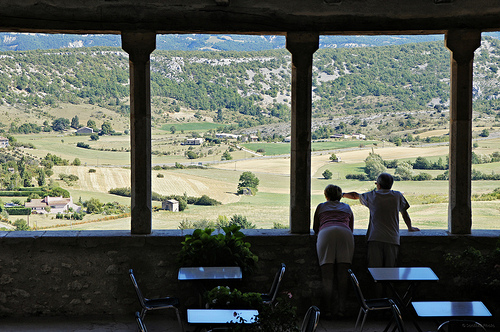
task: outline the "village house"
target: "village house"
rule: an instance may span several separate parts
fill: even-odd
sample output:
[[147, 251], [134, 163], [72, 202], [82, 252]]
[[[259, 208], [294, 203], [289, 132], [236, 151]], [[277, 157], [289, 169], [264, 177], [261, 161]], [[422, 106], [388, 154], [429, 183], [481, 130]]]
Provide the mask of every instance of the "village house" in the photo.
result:
[[77, 135], [83, 135], [90, 134], [94, 133], [93, 129], [89, 127], [82, 127], [76, 130], [76, 132]]
[[360, 139], [364, 139], [362, 140], [366, 139], [366, 136], [363, 134], [357, 133], [353, 133], [352, 136], [352, 138]]
[[241, 138], [241, 135], [238, 135], [226, 133], [217, 133], [216, 136], [216, 138], [227, 139], [236, 139]]
[[342, 134], [334, 134], [329, 136], [331, 137], [329, 138], [344, 138], [344, 135]]
[[4, 148], [9, 146], [9, 139], [4, 137], [0, 136], [0, 148]]
[[174, 199], [170, 199], [162, 202], [162, 209], [165, 210], [175, 212], [179, 212], [179, 203], [178, 201]]
[[80, 206], [73, 203], [72, 198], [63, 198], [62, 196], [54, 197], [47, 196], [42, 199], [32, 199], [31, 202], [26, 202], [24, 206], [32, 209], [32, 213], [39, 214], [51, 213], [55, 214], [60, 213], [68, 213], [71, 207], [74, 212], [80, 212], [81, 208]]
[[203, 138], [189, 138], [182, 144], [187, 145], [201, 145], [203, 142], [204, 141]]

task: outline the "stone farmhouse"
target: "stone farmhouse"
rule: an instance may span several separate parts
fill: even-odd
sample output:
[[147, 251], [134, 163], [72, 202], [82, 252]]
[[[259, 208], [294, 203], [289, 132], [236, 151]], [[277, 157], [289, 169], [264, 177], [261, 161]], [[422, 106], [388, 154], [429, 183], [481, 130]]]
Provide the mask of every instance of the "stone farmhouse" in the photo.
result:
[[88, 127], [82, 127], [76, 130], [76, 132], [77, 135], [83, 135], [90, 134], [94, 133], [93, 129]]
[[178, 201], [174, 199], [170, 199], [162, 202], [162, 209], [165, 210], [175, 212], [179, 212], [179, 203]]
[[80, 212], [81, 208], [79, 205], [74, 204], [72, 198], [63, 198], [62, 196], [54, 197], [47, 196], [42, 199], [32, 199], [31, 202], [26, 202], [24, 207], [28, 207], [32, 209], [32, 213], [39, 214], [44, 214], [49, 213], [53, 214], [62, 213], [68, 213], [71, 207], [75, 212]]
[[185, 145], [201, 145], [203, 142], [204, 141], [203, 138], [189, 138], [182, 144]]

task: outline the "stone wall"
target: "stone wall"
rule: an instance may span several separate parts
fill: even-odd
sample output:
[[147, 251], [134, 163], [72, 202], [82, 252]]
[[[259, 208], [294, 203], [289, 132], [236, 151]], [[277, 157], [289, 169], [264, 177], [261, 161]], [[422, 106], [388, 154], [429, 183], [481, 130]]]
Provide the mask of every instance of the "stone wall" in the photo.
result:
[[[196, 284], [177, 281], [176, 255], [186, 232], [179, 230], [164, 230], [145, 236], [131, 236], [129, 231], [9, 232], [0, 232], [0, 316], [62, 315], [131, 314], [138, 309], [138, 302], [128, 275], [128, 270], [133, 267], [140, 286], [147, 297], [174, 295], [180, 298], [183, 307], [195, 305], [198, 301]], [[321, 287], [320, 272], [316, 256], [314, 235], [291, 235], [285, 230], [245, 230], [252, 249], [259, 257], [258, 269], [252, 276], [231, 286], [248, 291], [267, 292], [281, 261], [288, 265], [281, 290], [290, 292], [301, 310], [312, 304], [320, 305]], [[422, 285], [418, 299], [447, 299], [456, 298], [452, 278], [447, 272], [442, 260], [445, 253], [458, 253], [470, 246], [487, 251], [494, 247], [499, 235], [499, 231], [474, 232], [472, 236], [450, 236], [444, 231], [426, 231], [415, 233], [402, 231], [400, 265], [430, 266], [440, 278], [439, 283]], [[369, 296], [371, 281], [366, 271], [364, 231], [355, 231], [356, 249], [353, 268]], [[355, 297], [351, 294], [349, 306], [354, 316], [358, 309]], [[498, 313], [498, 303], [487, 303], [488, 307]]]

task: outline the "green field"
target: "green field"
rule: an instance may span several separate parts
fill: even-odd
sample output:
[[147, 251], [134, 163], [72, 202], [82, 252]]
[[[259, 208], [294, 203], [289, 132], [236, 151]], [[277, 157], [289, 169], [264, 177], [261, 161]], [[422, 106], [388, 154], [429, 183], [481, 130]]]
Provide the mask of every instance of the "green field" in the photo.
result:
[[[371, 146], [378, 141], [370, 141], [351, 140], [347, 141], [339, 141], [317, 142], [311, 142], [311, 148], [312, 152], [317, 151], [343, 149], [359, 147], [360, 145], [367, 146]], [[291, 146], [290, 143], [271, 143], [257, 142], [255, 143], [249, 143], [241, 144], [241, 146], [253, 151], [264, 150], [265, 152], [263, 154], [268, 156], [289, 154]]]
[[160, 129], [164, 131], [171, 131], [171, 126], [175, 127], [175, 130], [180, 132], [182, 131], [187, 132], [185, 131], [203, 132], [214, 129], [224, 126], [224, 125], [216, 123], [206, 122], [189, 122], [187, 123], [170, 123], [162, 125]]
[[[165, 195], [171, 194], [197, 196], [205, 194], [222, 202], [219, 206], [192, 206], [180, 213], [161, 211], [152, 213], [154, 229], [177, 228], [181, 222], [216, 221], [219, 216], [231, 217], [236, 214], [242, 215], [259, 228], [270, 228], [275, 223], [289, 225], [289, 204], [290, 172], [289, 143], [248, 143], [243, 146], [255, 151], [261, 147], [270, 155], [286, 155], [282, 157], [269, 157], [261, 158], [243, 150], [235, 150], [231, 153], [233, 160], [220, 163], [221, 153], [229, 149], [228, 145], [198, 147], [194, 149], [212, 149], [213, 154], [189, 161], [183, 154], [186, 147], [179, 144], [187, 136], [154, 130], [152, 146], [157, 147], [164, 145], [165, 150], [172, 151], [171, 155], [153, 156], [153, 164], [180, 162], [198, 164], [214, 163], [203, 169], [152, 170], [153, 191]], [[52, 180], [69, 190], [74, 200], [96, 198], [104, 202], [116, 201], [122, 204], [130, 204], [130, 198], [107, 194], [109, 189], [130, 186], [130, 169], [124, 166], [130, 163], [130, 155], [125, 151], [130, 144], [128, 135], [102, 137], [95, 143], [86, 136], [51, 134], [14, 135], [19, 142], [32, 143], [37, 149], [23, 149], [24, 153], [41, 158], [50, 153], [72, 161], [78, 157], [82, 162], [82, 166], [55, 166]], [[345, 191], [365, 192], [374, 189], [374, 181], [345, 180], [346, 174], [363, 173], [364, 159], [373, 150], [366, 145], [375, 143], [363, 141], [364, 147], [359, 147], [360, 141], [331, 141], [313, 143], [314, 148], [326, 151], [312, 155], [311, 192], [311, 216], [317, 204], [324, 200], [323, 189], [329, 183], [337, 184]], [[448, 181], [399, 181], [394, 184], [394, 189], [404, 192], [411, 206], [410, 213], [415, 225], [423, 229], [446, 229], [448, 214]], [[449, 147], [397, 147], [387, 144], [384, 148], [377, 144], [374, 151], [384, 156], [385, 160], [412, 160], [421, 155], [432, 161], [446, 157]], [[30, 223], [42, 227], [68, 224], [50, 229], [130, 229], [130, 218], [81, 224], [75, 224], [55, 219], [51, 216], [30, 216]], [[473, 201], [473, 229], [499, 229], [500, 200], [485, 202]], [[243, 171], [252, 171], [260, 180], [259, 191], [256, 196], [237, 196], [235, 192], [239, 177]], [[355, 228], [366, 229], [368, 221], [368, 210], [355, 201], [346, 201], [352, 206], [355, 216]], [[478, 147], [473, 150], [477, 154], [489, 154], [500, 150], [500, 138], [478, 141]], [[500, 181], [472, 181], [472, 194], [489, 193], [500, 186]], [[474, 169], [487, 173], [500, 171], [500, 162], [474, 165]], [[59, 174], [76, 174], [80, 179], [70, 187], [58, 180]], [[102, 151], [77, 148], [76, 143], [83, 140], [95, 149], [102, 148], [114, 149], [117, 151]], [[443, 172], [439, 170], [414, 170], [414, 175], [424, 171], [434, 177]], [[331, 162], [329, 159], [332, 150], [343, 158], [341, 162]], [[333, 173], [332, 180], [325, 180], [321, 174], [327, 169]], [[87, 215], [85, 221], [95, 220], [103, 216]], [[94, 168], [97, 172], [89, 173], [89, 168]], [[3, 202], [8, 202], [10, 198], [2, 197]], [[153, 206], [159, 206], [160, 202], [153, 202]], [[13, 222], [18, 216], [11, 216]]]

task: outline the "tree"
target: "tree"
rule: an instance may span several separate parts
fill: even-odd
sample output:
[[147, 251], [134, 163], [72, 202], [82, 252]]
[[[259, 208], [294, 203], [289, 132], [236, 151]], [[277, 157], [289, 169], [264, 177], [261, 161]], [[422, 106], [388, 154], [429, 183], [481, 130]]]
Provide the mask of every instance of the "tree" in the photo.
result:
[[45, 172], [44, 171], [42, 168], [39, 168], [38, 171], [38, 176], [37, 180], [38, 186], [42, 187], [43, 186], [46, 184]]
[[90, 139], [93, 141], [95, 141], [99, 140], [99, 135], [95, 133], [94, 133], [90, 135]]
[[481, 137], [487, 137], [489, 136], [489, 132], [488, 129], [483, 129], [479, 135]]
[[329, 159], [334, 162], [338, 161], [339, 158], [337, 157], [335, 153], [332, 153]]
[[91, 198], [91, 199], [85, 202], [86, 207], [87, 209], [87, 213], [98, 213], [102, 212], [104, 204], [97, 199], [95, 198]]
[[395, 171], [396, 176], [397, 175], [399, 175], [402, 180], [412, 180], [413, 178], [413, 165], [408, 162], [403, 162], [399, 164], [398, 165]]
[[332, 177], [332, 172], [330, 170], [326, 169], [322, 174], [322, 176], [326, 179], [331, 179]]
[[384, 162], [381, 156], [377, 154], [373, 153], [370, 153], [368, 157], [365, 160], [365, 172], [370, 180], [376, 180], [379, 174], [383, 172], [386, 172], [386, 167], [384, 166]]
[[248, 171], [241, 173], [239, 180], [238, 188], [238, 193], [242, 193], [244, 188], [249, 188], [253, 189], [252, 193], [257, 191], [257, 188], [259, 184], [259, 180], [252, 172]]
[[197, 153], [191, 150], [190, 150], [186, 152], [186, 155], [188, 159], [194, 159], [198, 158], [198, 157]]
[[72, 165], [76, 166], [80, 166], [81, 164], [81, 162], [79, 158], [75, 158], [73, 162], [72, 161]]
[[97, 127], [95, 121], [91, 119], [90, 118], [87, 122], [87, 127], [92, 128], [94, 131], [95, 132], [97, 131]]
[[59, 118], [52, 121], [52, 129], [55, 131], [63, 131], [69, 128], [70, 122], [68, 119], [64, 118]]
[[102, 134], [105, 135], [109, 135], [113, 133], [115, 131], [112, 128], [111, 123], [109, 121], [105, 121], [102, 125], [101, 130]]
[[55, 187], [51, 189], [48, 196], [54, 197], [58, 197], [61, 196], [65, 198], [69, 198], [70, 196], [70, 192], [60, 187]]
[[174, 134], [175, 134], [176, 130], [176, 127], [172, 125], [170, 128], [171, 133]]
[[72, 118], [71, 123], [71, 127], [75, 129], [76, 129], [80, 128], [79, 119], [77, 115], [76, 115]]
[[232, 160], [232, 157], [230, 153], [228, 152], [230, 151], [225, 151], [222, 156], [221, 159], [222, 160]]

